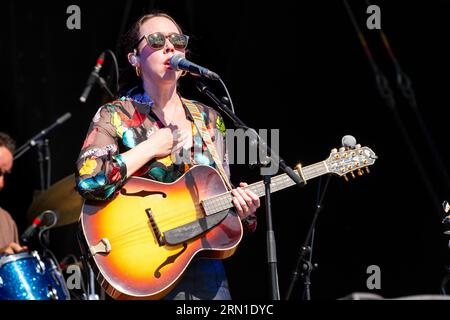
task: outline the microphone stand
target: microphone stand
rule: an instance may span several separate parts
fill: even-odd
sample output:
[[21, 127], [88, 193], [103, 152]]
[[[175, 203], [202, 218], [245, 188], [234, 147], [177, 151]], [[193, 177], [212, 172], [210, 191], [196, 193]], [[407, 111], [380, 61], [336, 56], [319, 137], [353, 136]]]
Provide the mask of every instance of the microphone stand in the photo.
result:
[[[40, 174], [40, 187], [42, 191], [49, 187], [50, 181], [50, 167], [51, 163], [50, 156], [50, 151], [48, 139], [44, 139], [54, 128], [63, 123], [71, 117], [71, 113], [69, 112], [58, 118], [55, 122], [48, 127], [44, 129], [30, 139], [24, 144], [17, 149], [14, 153], [14, 160], [16, 160], [24, 154], [33, 147], [35, 146], [37, 147], [38, 159]], [[47, 163], [47, 181], [45, 181], [44, 168], [44, 159]], [[45, 157], [44, 154], [43, 147], [45, 150]]]
[[[209, 89], [206, 85], [199, 81], [197, 83], [197, 89], [208, 96], [216, 105], [218, 109], [228, 116], [233, 122], [236, 128], [240, 129], [249, 130], [255, 135], [259, 148], [266, 148], [268, 156], [268, 160], [278, 162], [281, 169], [299, 186], [302, 186], [306, 183], [279, 156], [276, 152], [272, 151], [263, 139], [257, 134], [255, 130], [251, 129], [229, 109], [227, 105], [217, 98]], [[271, 180], [271, 175], [263, 175], [263, 179], [265, 187], [265, 198], [267, 226], [266, 240], [267, 244], [267, 249], [268, 263], [270, 275], [271, 295], [272, 300], [280, 300], [280, 295], [279, 291], [277, 267], [276, 246], [275, 235], [273, 230], [271, 200], [270, 186]], [[261, 166], [266, 165], [261, 163]]]
[[111, 99], [115, 99], [115, 95], [112, 93], [103, 77], [102, 77], [97, 74], [96, 73], [96, 78], [102, 88], [110, 95]]
[[46, 188], [47, 190], [50, 186], [51, 182], [51, 157], [49, 141], [50, 140], [46, 139], [44, 141], [45, 152], [45, 156], [44, 160], [46, 161], [47, 167]]
[[[316, 223], [318, 216], [322, 209], [322, 205], [325, 194], [327, 190], [330, 179], [330, 176], [328, 176], [323, 192], [320, 195], [320, 181], [319, 184], [317, 198], [316, 209], [308, 232], [305, 240], [302, 246], [294, 269], [291, 276], [291, 282], [288, 289], [285, 300], [289, 300], [293, 289], [300, 276], [304, 279], [304, 290], [303, 294], [302, 299], [311, 300], [310, 290], [311, 282], [311, 272], [316, 269], [317, 269], [318, 265], [312, 263], [312, 258]], [[308, 255], [308, 260], [306, 260], [306, 255]]]
[[43, 146], [44, 142], [41, 140], [37, 140], [36, 142], [38, 158], [39, 169], [40, 177], [40, 190], [43, 191], [45, 190], [45, 187], [47, 183], [45, 182], [44, 171], [44, 163]]
[[[51, 180], [51, 165], [49, 139], [44, 139], [44, 141], [38, 139], [36, 143], [37, 148], [38, 158], [40, 177], [40, 184], [41, 192], [49, 188]], [[47, 174], [45, 178], [44, 162], [47, 164], [46, 167]]]

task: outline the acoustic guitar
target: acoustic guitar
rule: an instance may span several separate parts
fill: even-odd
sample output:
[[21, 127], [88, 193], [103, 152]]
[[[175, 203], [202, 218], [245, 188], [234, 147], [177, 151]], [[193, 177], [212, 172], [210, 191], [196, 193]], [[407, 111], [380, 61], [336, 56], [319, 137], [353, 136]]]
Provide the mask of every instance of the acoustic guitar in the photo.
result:
[[[200, 165], [193, 167], [181, 177], [173, 183], [163, 183], [139, 177], [130, 177], [113, 200], [104, 202], [84, 201], [80, 219], [81, 233], [80, 240], [92, 262], [92, 266], [101, 285], [110, 296], [116, 299], [159, 299], [168, 293], [178, 281], [194, 257], [203, 257], [221, 259], [228, 257], [234, 253], [243, 235], [243, 228], [240, 219], [233, 209], [232, 195], [226, 188], [221, 176], [215, 169], [208, 166]], [[348, 173], [363, 175], [362, 169], [366, 169], [375, 162], [377, 157], [370, 148], [358, 145], [353, 149], [333, 149], [328, 159], [305, 167], [297, 166], [296, 173], [305, 181], [330, 173], [346, 177]], [[285, 173], [271, 178], [271, 192], [275, 192], [296, 184]], [[260, 197], [264, 196], [265, 190], [263, 182], [257, 182], [247, 187]]]

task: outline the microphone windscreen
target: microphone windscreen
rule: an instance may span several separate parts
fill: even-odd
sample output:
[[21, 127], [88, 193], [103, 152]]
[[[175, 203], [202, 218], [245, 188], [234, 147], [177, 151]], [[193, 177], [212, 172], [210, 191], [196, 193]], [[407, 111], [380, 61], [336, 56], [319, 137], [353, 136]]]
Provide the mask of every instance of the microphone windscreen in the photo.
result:
[[181, 54], [176, 54], [171, 58], [169, 62], [171, 67], [175, 70], [178, 71], [178, 66], [181, 60], [183, 60], [185, 57]]

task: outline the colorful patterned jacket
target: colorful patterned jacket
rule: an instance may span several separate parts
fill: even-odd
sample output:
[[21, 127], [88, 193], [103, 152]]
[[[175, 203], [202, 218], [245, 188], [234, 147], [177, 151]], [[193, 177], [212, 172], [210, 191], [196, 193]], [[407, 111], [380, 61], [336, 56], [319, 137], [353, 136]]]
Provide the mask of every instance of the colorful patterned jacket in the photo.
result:
[[[83, 198], [91, 200], [106, 200], [115, 196], [124, 183], [127, 175], [127, 168], [120, 155], [130, 149], [149, 138], [151, 134], [164, 126], [152, 110], [153, 100], [145, 93], [135, 93], [137, 94], [122, 97], [99, 108], [92, 121], [77, 161], [76, 184], [78, 191]], [[171, 155], [161, 158], [155, 158], [150, 161], [132, 175], [167, 183], [174, 181], [186, 172], [192, 166], [198, 164], [208, 165], [216, 167], [199, 133], [187, 108], [183, 104], [187, 119], [192, 122], [192, 128], [193, 146], [190, 151], [191, 155], [190, 163], [174, 161]], [[202, 104], [195, 102], [204, 118], [206, 126], [217, 151], [219, 159], [223, 159], [222, 163], [227, 175], [230, 176], [225, 139], [225, 127], [222, 117], [214, 110]], [[252, 232], [256, 227], [256, 220], [251, 216], [244, 224]]]

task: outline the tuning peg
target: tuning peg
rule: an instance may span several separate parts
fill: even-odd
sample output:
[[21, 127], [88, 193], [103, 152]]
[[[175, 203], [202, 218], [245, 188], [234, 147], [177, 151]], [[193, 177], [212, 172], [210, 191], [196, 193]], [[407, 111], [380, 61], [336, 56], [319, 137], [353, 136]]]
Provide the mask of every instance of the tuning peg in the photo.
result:
[[365, 168], [365, 169], [367, 173], [370, 173], [370, 171], [368, 167]]
[[360, 149], [361, 148], [361, 144], [356, 144], [355, 147], [355, 149]]
[[331, 151], [332, 154], [336, 153], [339, 151], [335, 148], [334, 147]]
[[344, 176], [343, 174], [343, 178], [347, 181], [345, 182], [349, 182], [349, 180], [346, 174]]
[[362, 176], [364, 174], [364, 170], [363, 172], [360, 168], [357, 172], [359, 176]]
[[339, 152], [343, 152], [347, 149], [344, 147], [340, 147], [339, 150]]
[[351, 173], [353, 179], [354, 178], [355, 180], [356, 177], [353, 171], [349, 172]]

